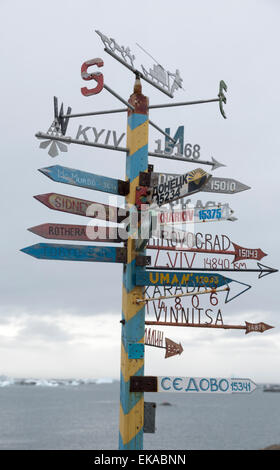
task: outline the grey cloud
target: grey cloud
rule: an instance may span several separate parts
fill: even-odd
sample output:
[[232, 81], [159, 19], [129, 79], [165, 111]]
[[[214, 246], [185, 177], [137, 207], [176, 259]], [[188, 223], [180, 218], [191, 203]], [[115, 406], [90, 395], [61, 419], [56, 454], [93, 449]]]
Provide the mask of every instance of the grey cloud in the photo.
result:
[[55, 319], [53, 322], [37, 319], [28, 319], [18, 333], [17, 340], [22, 341], [30, 341], [30, 342], [38, 340], [50, 343], [55, 342], [67, 342], [74, 338], [71, 335], [55, 324]]
[[[220, 202], [229, 202], [238, 221], [206, 224], [198, 228], [205, 233], [227, 234], [232, 241], [245, 247], [261, 248], [268, 254], [263, 263], [276, 268], [280, 266], [278, 201], [279, 197], [279, 81], [280, 69], [278, 60], [279, 28], [279, 5], [275, 2], [264, 2], [234, 0], [228, 1], [226, 9], [221, 10], [221, 1], [202, 2], [197, 0], [168, 2], [163, 0], [143, 1], [141, 6], [150, 13], [145, 19], [145, 26], [136, 19], [130, 1], [115, 2], [109, 0], [98, 5], [98, 15], [92, 15], [94, 8], [92, 0], [76, 2], [49, 0], [43, 18], [39, 1], [29, 0], [27, 10], [25, 2], [1, 2], [1, 44], [3, 49], [2, 70], [20, 70], [20, 73], [3, 73], [1, 91], [2, 129], [1, 150], [2, 159], [1, 200], [1, 240], [0, 322], [3, 326], [11, 315], [21, 319], [26, 314], [32, 316], [19, 333], [17, 347], [31, 337], [39, 341], [68, 342], [73, 338], [55, 323], [58, 312], [79, 316], [91, 316], [113, 312], [121, 315], [122, 301], [122, 266], [99, 263], [82, 263], [36, 260], [19, 251], [23, 247], [46, 241], [27, 231], [28, 227], [48, 222], [75, 224], [87, 224], [85, 218], [50, 210], [34, 199], [33, 195], [55, 192], [108, 204], [106, 194], [56, 183], [37, 172], [38, 168], [58, 164], [123, 180], [125, 172], [125, 157], [123, 153], [68, 145], [68, 152], [52, 160], [34, 136], [37, 131], [46, 131], [53, 120], [53, 95], [77, 112], [123, 107], [106, 90], [94, 97], [84, 98], [79, 90], [84, 84], [80, 75], [81, 64], [94, 56], [104, 58], [105, 81], [122, 96], [127, 99], [132, 92], [134, 76], [105, 53], [99, 37], [94, 33], [96, 29], [130, 47], [138, 62], [148, 68], [154, 63], [135, 46], [137, 41], [171, 71], [179, 67], [185, 91], [177, 92], [174, 102], [217, 97], [219, 80], [224, 79], [228, 86], [226, 111], [227, 121], [220, 116], [218, 103], [164, 110], [150, 110], [151, 119], [161, 128], [170, 127], [172, 135], [180, 124], [185, 126], [185, 143], [200, 144], [202, 159], [215, 158], [228, 166], [217, 169], [213, 175], [234, 178], [250, 186], [251, 190], [232, 196], [219, 197]], [[252, 347], [267, 348], [274, 354], [279, 322], [279, 304], [278, 300], [279, 272], [259, 280], [256, 274], [230, 273], [232, 278], [253, 285], [250, 290], [222, 308], [224, 322], [246, 321], [245, 312], [259, 311], [253, 321], [264, 321], [276, 326], [275, 330], [256, 336], [253, 342], [243, 336], [244, 332], [209, 333], [205, 330], [191, 339], [189, 347], [199, 354], [199, 346], [220, 344], [221, 351], [242, 344], [243, 351]], [[126, 130], [126, 115], [122, 115], [70, 120], [67, 133], [75, 138], [79, 125], [116, 130], [118, 135]], [[181, 173], [194, 169], [196, 165], [151, 158], [156, 171]], [[171, 101], [145, 82], [143, 90], [153, 104]], [[149, 147], [154, 152], [156, 139], [164, 140], [159, 133], [151, 129]], [[204, 201], [217, 199], [205, 193], [191, 199]], [[43, 320], [44, 315], [53, 316], [53, 323]], [[172, 7], [174, 22], [165, 12]], [[234, 313], [244, 311], [244, 318], [240, 315], [234, 319]], [[72, 31], [65, 41], [64, 31]]]

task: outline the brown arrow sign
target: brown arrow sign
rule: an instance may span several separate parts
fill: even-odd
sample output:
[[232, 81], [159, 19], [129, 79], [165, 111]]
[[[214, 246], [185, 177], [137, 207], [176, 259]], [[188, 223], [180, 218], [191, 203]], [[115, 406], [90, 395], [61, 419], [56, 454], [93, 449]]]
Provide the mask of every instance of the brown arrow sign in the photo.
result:
[[163, 340], [164, 336], [163, 332], [155, 330], [153, 330], [150, 328], [146, 328], [145, 331], [145, 345], [150, 346], [166, 349], [165, 358], [171, 357], [175, 355], [179, 355], [183, 352], [183, 348], [181, 344], [182, 343], [177, 343], [173, 341], [168, 338], [165, 338], [165, 346], [163, 346]]
[[183, 246], [177, 246], [151, 245], [149, 244], [145, 247], [148, 249], [159, 250], [174, 251], [193, 252], [197, 253], [230, 255], [234, 255], [233, 263], [240, 260], [253, 260], [260, 261], [264, 256], [268, 255], [260, 249], [245, 248], [238, 245], [233, 242], [231, 242], [234, 247], [234, 250], [223, 250], [205, 249], [196, 247], [190, 248], [186, 248]]
[[103, 204], [97, 202], [85, 200], [69, 196], [55, 193], [47, 193], [45, 194], [37, 195], [33, 197], [51, 209], [55, 210], [98, 219], [103, 220], [115, 222], [119, 222], [123, 221], [126, 217], [126, 211], [120, 208]]
[[44, 238], [50, 239], [67, 240], [103, 242], [108, 242], [119, 243], [123, 241], [118, 235], [118, 227], [108, 227], [85, 225], [58, 224], [56, 223], [46, 223], [40, 225], [29, 228], [28, 230]]
[[179, 344], [178, 344], [168, 338], [165, 338], [166, 347], [166, 351], [165, 358], [167, 358], [178, 354], [179, 356], [183, 352], [183, 348], [180, 342]]
[[245, 325], [230, 325], [222, 324], [216, 325], [218, 324], [196, 323], [191, 323], [169, 322], [147, 321], [145, 321], [146, 326], [147, 325], [169, 326], [186, 327], [207, 328], [222, 329], [244, 329], [246, 334], [253, 332], [258, 332], [262, 333], [265, 331], [274, 327], [269, 325], [262, 322], [258, 323], [250, 323], [245, 321]]
[[251, 332], [258, 332], [262, 333], [265, 331], [274, 327], [269, 325], [262, 322], [256, 323], [257, 324], [246, 322], [245, 320], [245, 327], [243, 327], [246, 331], [245, 330], [245, 334], [247, 334]]
[[232, 244], [234, 247], [235, 251], [235, 255], [234, 262], [245, 259], [249, 259], [260, 260], [265, 256], [267, 256], [266, 252], [265, 254], [261, 249], [255, 249], [245, 248], [238, 245], [232, 242]]

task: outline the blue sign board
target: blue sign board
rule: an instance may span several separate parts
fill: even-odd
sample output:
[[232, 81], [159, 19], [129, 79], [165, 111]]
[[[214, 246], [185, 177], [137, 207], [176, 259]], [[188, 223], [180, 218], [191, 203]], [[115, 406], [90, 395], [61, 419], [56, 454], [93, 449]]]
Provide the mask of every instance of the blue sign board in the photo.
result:
[[21, 251], [34, 257], [39, 259], [58, 260], [81, 261], [101, 262], [126, 263], [126, 255], [125, 248], [111, 247], [104, 246], [104, 247], [95, 246], [64, 244], [40, 243], [21, 249]]
[[54, 181], [57, 182], [68, 184], [85, 188], [119, 195], [125, 195], [125, 191], [120, 191], [120, 186], [129, 184], [116, 179], [98, 175], [75, 169], [65, 167], [58, 165], [53, 165], [55, 166], [46, 167], [38, 170], [47, 176]]
[[217, 288], [225, 285], [234, 280], [226, 277], [219, 274], [206, 273], [202, 272], [185, 272], [163, 271], [148, 271], [143, 272], [139, 271], [136, 272], [136, 285], [139, 286], [186, 286], [186, 285], [195, 287], [204, 286], [208, 288]]
[[[223, 290], [227, 290], [225, 302], [226, 304], [248, 290], [251, 286], [245, 283], [229, 278], [217, 273], [196, 272], [158, 271], [147, 270], [143, 272], [136, 270], [135, 285], [138, 286], [169, 286], [176, 287], [174, 286], [201, 287], [211, 289], [216, 289], [223, 286], [228, 286]], [[234, 288], [234, 292], [230, 294], [229, 282]]]

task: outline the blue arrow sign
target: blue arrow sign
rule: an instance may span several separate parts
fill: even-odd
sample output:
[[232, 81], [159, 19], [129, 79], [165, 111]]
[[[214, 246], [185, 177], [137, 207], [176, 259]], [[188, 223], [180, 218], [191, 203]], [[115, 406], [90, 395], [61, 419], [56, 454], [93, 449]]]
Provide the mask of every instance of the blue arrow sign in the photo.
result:
[[227, 278], [219, 274], [214, 275], [202, 272], [184, 272], [152, 271], [138, 272], [137, 270], [136, 277], [136, 285], [141, 286], [151, 286], [155, 285], [162, 286], [183, 286], [188, 285], [196, 287], [202, 286], [206, 286], [208, 288], [213, 288], [220, 287], [232, 281], [230, 278]]
[[202, 287], [213, 289], [215, 289], [230, 283], [239, 284], [246, 287], [240, 292], [240, 289], [238, 285], [238, 291], [235, 295], [230, 297], [230, 289], [227, 293], [225, 303], [229, 302], [250, 288], [250, 285], [237, 281], [219, 274], [215, 274], [202, 272], [185, 272], [151, 271], [145, 270], [147, 271], [136, 271], [136, 280], [135, 284], [138, 286], [179, 286]]
[[58, 260], [81, 261], [101, 262], [126, 263], [126, 249], [117, 247], [103, 247], [82, 245], [60, 244], [39, 243], [22, 249], [21, 251], [34, 257], [39, 259]]
[[45, 167], [38, 170], [47, 176], [54, 181], [99, 191], [120, 195], [124, 195], [128, 194], [129, 190], [129, 183], [116, 179], [98, 175], [91, 173], [86, 172], [75, 169], [65, 167], [58, 165], [53, 165], [55, 166]]

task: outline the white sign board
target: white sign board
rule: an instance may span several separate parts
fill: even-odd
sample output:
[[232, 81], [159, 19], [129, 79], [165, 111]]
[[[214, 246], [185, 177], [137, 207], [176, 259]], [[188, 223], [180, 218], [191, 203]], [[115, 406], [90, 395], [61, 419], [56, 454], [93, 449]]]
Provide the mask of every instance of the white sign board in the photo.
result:
[[165, 376], [157, 376], [158, 386], [158, 392], [170, 392], [193, 393], [220, 393], [224, 394], [235, 393], [252, 393], [256, 388], [256, 384], [250, 379], [244, 378], [202, 377], [187, 377]]

